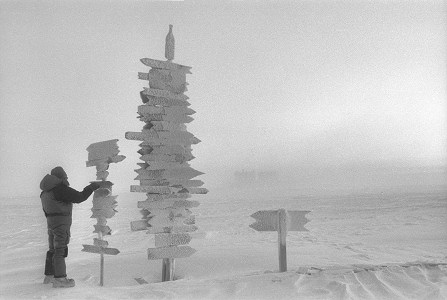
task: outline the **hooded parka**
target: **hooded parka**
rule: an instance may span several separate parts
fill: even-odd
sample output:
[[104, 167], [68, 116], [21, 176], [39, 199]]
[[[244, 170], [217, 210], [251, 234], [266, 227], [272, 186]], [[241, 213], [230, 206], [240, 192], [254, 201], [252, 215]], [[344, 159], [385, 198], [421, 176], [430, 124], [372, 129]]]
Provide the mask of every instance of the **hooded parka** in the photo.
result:
[[68, 255], [67, 246], [69, 242], [70, 234], [70, 229], [72, 222], [72, 213], [73, 203], [80, 203], [86, 200], [93, 193], [94, 189], [91, 185], [86, 186], [81, 193], [69, 187], [65, 172], [65, 177], [58, 174], [61, 178], [51, 174], [46, 175], [41, 181], [40, 186], [42, 192], [40, 196], [43, 210], [47, 220], [48, 233], [49, 237], [49, 250], [47, 253], [45, 269], [45, 275], [54, 275], [55, 278], [66, 277], [65, 257]]

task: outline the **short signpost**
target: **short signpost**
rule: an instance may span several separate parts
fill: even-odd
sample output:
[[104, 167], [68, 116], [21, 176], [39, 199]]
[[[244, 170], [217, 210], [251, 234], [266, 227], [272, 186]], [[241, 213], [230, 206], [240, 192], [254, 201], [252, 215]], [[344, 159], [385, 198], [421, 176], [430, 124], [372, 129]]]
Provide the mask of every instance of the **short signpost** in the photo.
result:
[[268, 210], [258, 211], [250, 216], [256, 220], [256, 222], [248, 226], [258, 231], [278, 231], [278, 242], [279, 264], [279, 271], [283, 272], [287, 271], [286, 239], [287, 231], [309, 231], [303, 226], [310, 221], [304, 216], [311, 211], [287, 211], [284, 209], [277, 210]]
[[96, 166], [97, 174], [97, 181], [93, 181], [101, 185], [94, 193], [93, 197], [92, 218], [97, 218], [97, 223], [94, 227], [94, 233], [98, 233], [98, 238], [94, 238], [94, 245], [84, 245], [82, 251], [87, 252], [100, 254], [100, 285], [103, 286], [104, 282], [104, 254], [111, 255], [117, 255], [120, 251], [115, 248], [108, 248], [108, 243], [103, 237], [111, 234], [111, 230], [107, 223], [107, 219], [113, 217], [116, 212], [117, 201], [116, 200], [117, 196], [112, 196], [112, 182], [106, 180], [109, 174], [108, 169], [110, 163], [118, 163], [126, 158], [122, 155], [118, 155], [119, 151], [117, 143], [117, 139], [105, 141], [92, 144], [87, 148], [88, 154], [88, 160], [86, 163], [87, 167]]

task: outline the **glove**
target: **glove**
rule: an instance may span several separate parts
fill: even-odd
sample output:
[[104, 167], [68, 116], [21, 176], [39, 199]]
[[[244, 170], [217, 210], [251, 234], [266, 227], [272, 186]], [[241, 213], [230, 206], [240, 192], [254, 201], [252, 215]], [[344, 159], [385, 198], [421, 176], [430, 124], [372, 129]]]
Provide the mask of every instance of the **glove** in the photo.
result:
[[94, 191], [98, 189], [99, 187], [100, 189], [100, 184], [95, 182], [92, 183], [88, 186]]

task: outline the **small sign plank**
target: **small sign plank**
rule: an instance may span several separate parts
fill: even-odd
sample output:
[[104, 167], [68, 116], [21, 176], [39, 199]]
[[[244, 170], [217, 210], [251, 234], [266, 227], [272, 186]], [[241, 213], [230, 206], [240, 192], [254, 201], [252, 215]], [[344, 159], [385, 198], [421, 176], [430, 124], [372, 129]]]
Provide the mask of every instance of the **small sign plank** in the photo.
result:
[[157, 180], [140, 180], [140, 185], [143, 186], [162, 186], [183, 187], [198, 187], [203, 186], [204, 182], [200, 180], [172, 180], [174, 179], [168, 180], [164, 179], [161, 179]]
[[191, 155], [179, 154], [169, 155], [171, 154], [145, 154], [140, 157], [140, 160], [149, 162], [153, 161], [157, 161], [174, 162], [183, 163], [189, 161], [190, 161], [195, 158], [195, 157]]
[[258, 231], [277, 231], [277, 210], [262, 210], [264, 211], [259, 211], [251, 215], [251, 217], [255, 219], [257, 221], [254, 223], [248, 226]]
[[187, 199], [191, 197], [191, 195], [186, 193], [179, 193], [175, 194], [146, 194], [147, 196], [147, 201], [157, 201], [169, 199]]
[[93, 198], [92, 203], [93, 201], [93, 208], [95, 209], [112, 208], [116, 207], [117, 203], [116, 198], [119, 196], [115, 195], [117, 196], [111, 196], [100, 198]]
[[173, 70], [177, 70], [182, 71], [187, 74], [191, 74], [190, 70], [192, 67], [182, 65], [174, 63], [167, 61], [161, 61], [153, 59], [147, 58], [143, 58], [139, 60], [147, 66], [154, 68], [160, 69]]
[[147, 170], [154, 171], [159, 170], [176, 169], [181, 168], [190, 167], [190, 164], [188, 162], [182, 163], [172, 162], [154, 161], [149, 162], [145, 162], [146, 164], [145, 166], [138, 170]]
[[142, 105], [138, 106], [138, 113], [142, 115], [151, 114], [175, 115], [181, 115], [183, 114], [188, 115], [192, 115], [196, 113], [197, 112], [188, 107], [184, 106], [179, 106], [165, 107], [155, 106], [144, 104], [146, 105]]
[[165, 90], [149, 88], [144, 87], [144, 94], [151, 96], [158, 97], [166, 98], [170, 99], [181, 100], [185, 101], [189, 99], [189, 97], [183, 94], [178, 94]]
[[94, 246], [96, 246], [106, 248], [108, 246], [108, 242], [104, 240], [96, 238], [94, 238]]
[[168, 194], [177, 193], [182, 189], [180, 188], [171, 187], [165, 186], [145, 186], [135, 185], [131, 185], [130, 188], [130, 192], [140, 192], [145, 193], [164, 194]]
[[184, 200], [172, 199], [165, 199], [167, 200], [153, 201], [139, 201], [137, 205], [139, 209], [140, 208], [151, 210], [152, 209], [164, 209], [169, 207], [190, 208], [199, 206], [201, 204], [197, 201]]
[[310, 220], [306, 218], [306, 214], [311, 212], [309, 211], [287, 211], [287, 216], [288, 214], [287, 221], [287, 230], [290, 231], [307, 231], [309, 230], [303, 226], [308, 223]]
[[166, 180], [173, 179], [191, 179], [197, 176], [204, 174], [204, 173], [196, 170], [190, 167], [184, 167], [180, 168], [172, 169], [149, 170], [145, 169], [135, 171], [139, 174], [135, 180], [148, 179], [168, 179]]
[[114, 255], [116, 255], [120, 253], [120, 252], [118, 249], [114, 248], [105, 248], [93, 245], [87, 245], [83, 244], [83, 248], [84, 247], [81, 251], [86, 252], [101, 254]]
[[100, 218], [102, 217], [107, 218], [111, 218], [116, 214], [114, 213], [118, 212], [111, 207], [107, 207], [109, 208], [95, 209], [93, 208], [91, 209], [93, 213], [91, 217], [92, 218]]
[[174, 233], [193, 232], [199, 229], [198, 228], [198, 227], [194, 225], [181, 225], [177, 226], [171, 226], [159, 227], [161, 226], [148, 227], [147, 233], [149, 234], [166, 233]]
[[[278, 210], [262, 210], [264, 211], [259, 211], [251, 215], [256, 221], [255, 223], [248, 225], [252, 228], [258, 231], [278, 231]], [[303, 226], [310, 221], [304, 216], [311, 211], [286, 211], [285, 215], [286, 221], [286, 229], [289, 231], [309, 231]]]
[[[143, 103], [149, 105], [158, 105], [166, 107], [175, 106], [188, 106], [192, 105], [187, 101], [183, 100], [170, 99], [161, 97], [158, 97], [147, 95], [142, 91], [140, 92], [140, 97]], [[138, 73], [141, 74], [145, 74], [143, 73]]]
[[191, 240], [191, 236], [189, 234], [185, 233], [160, 233], [155, 235], [155, 247], [158, 248], [160, 247], [175, 246], [188, 244]]
[[187, 128], [185, 124], [180, 123], [176, 123], [167, 121], [152, 121], [151, 123], [152, 125], [151, 129], [158, 131], [186, 131]]
[[96, 166], [98, 169], [98, 166], [107, 165], [111, 163], [116, 163], [120, 162], [126, 158], [126, 156], [122, 155], [118, 155], [114, 156], [106, 158], [94, 160], [90, 160], [86, 161], [86, 165], [87, 167]]
[[[143, 115], [139, 115], [137, 118], [141, 119], [139, 120], [146, 123], [150, 123], [154, 121], [164, 121], [176, 123], [189, 123], [193, 121], [194, 120], [191, 116], [183, 114], [177, 115], [172, 114], [168, 115], [160, 114], [145, 114]], [[130, 138], [125, 137], [128, 139]]]
[[111, 228], [109, 226], [101, 225], [94, 225], [95, 231], [94, 229], [93, 233], [102, 233], [102, 235], [111, 235]]
[[177, 247], [169, 247], [153, 248], [149, 248], [148, 251], [148, 259], [151, 260], [169, 258], [183, 258], [188, 257], [195, 253], [197, 251], [189, 246], [179, 246]]
[[130, 223], [131, 227], [131, 231], [136, 231], [145, 230], [149, 228], [149, 224], [148, 224], [147, 220], [143, 219], [144, 220], [131, 221]]

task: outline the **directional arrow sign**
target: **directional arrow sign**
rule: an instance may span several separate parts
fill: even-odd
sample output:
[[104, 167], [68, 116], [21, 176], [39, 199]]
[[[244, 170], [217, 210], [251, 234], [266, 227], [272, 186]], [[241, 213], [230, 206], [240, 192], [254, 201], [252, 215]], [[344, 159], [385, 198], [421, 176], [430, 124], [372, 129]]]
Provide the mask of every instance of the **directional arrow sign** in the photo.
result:
[[109, 226], [101, 225], [94, 225], [95, 231], [94, 229], [93, 233], [101, 233], [103, 235], [111, 235], [111, 230]]
[[155, 248], [171, 246], [183, 245], [187, 244], [191, 241], [191, 237], [189, 234], [185, 233], [161, 233], [155, 235]]
[[148, 251], [148, 259], [153, 260], [157, 259], [172, 258], [183, 258], [188, 257], [190, 256], [196, 252], [197, 251], [189, 246], [180, 246], [178, 247], [169, 247], [153, 248], [149, 248]]
[[84, 247], [81, 251], [86, 252], [111, 255], [116, 255], [121, 252], [118, 249], [114, 248], [104, 248], [99, 246], [91, 245], [87, 245], [83, 244], [83, 248]]
[[171, 187], [165, 186], [145, 186], [135, 185], [131, 185], [130, 188], [130, 192], [141, 192], [145, 193], [164, 194], [168, 194], [177, 193], [182, 189], [180, 188]]
[[147, 66], [154, 68], [160, 69], [175, 70], [183, 71], [183, 72], [188, 74], [192, 73], [190, 71], [191, 67], [178, 64], [167, 61], [161, 61], [153, 59], [147, 58], [142, 58], [140, 61]]
[[[166, 107], [173, 106], [190, 106], [190, 102], [183, 100], [170, 99], [161, 97], [158, 97], [147, 95], [142, 91], [140, 92], [140, 97], [143, 103], [147, 104], [148, 105], [153, 105], [168, 106]], [[147, 73], [139, 73], [139, 76], [147, 76]], [[139, 78], [142, 79], [146, 79], [144, 78]]]
[[101, 218], [99, 217], [111, 218], [114, 216], [117, 211], [112, 208], [114, 207], [107, 207], [109, 208], [95, 209], [93, 208], [91, 209], [93, 213], [91, 217], [92, 218]]
[[171, 99], [179, 100], [183, 100], [185, 101], [189, 99], [189, 97], [183, 94], [178, 94], [165, 90], [156, 89], [148, 88], [144, 88], [144, 94], [151, 96], [166, 98]]
[[152, 125], [151, 129], [153, 129], [159, 131], [185, 131], [186, 129], [186, 125], [181, 123], [177, 123], [165, 121], [152, 121], [151, 123]]
[[138, 204], [138, 208], [142, 208], [150, 210], [153, 209], [162, 209], [170, 207], [180, 207], [187, 208], [196, 207], [200, 205], [199, 201], [194, 201], [174, 199], [165, 199], [167, 200], [153, 201], [139, 201]]
[[148, 234], [167, 233], [175, 233], [192, 232], [197, 231], [198, 227], [194, 225], [182, 225], [178, 226], [174, 226], [158, 227], [149, 227], [147, 231]]
[[99, 209], [111, 207], [115, 207], [117, 203], [116, 198], [118, 197], [116, 196], [108, 196], [110, 197], [98, 198], [93, 198], [93, 208], [95, 209]]
[[162, 170], [164, 169], [158, 170], [139, 170], [135, 171], [140, 175], [135, 180], [148, 179], [169, 179], [173, 178], [178, 179], [191, 179], [197, 176], [205, 174], [190, 167], [184, 167], [182, 168], [172, 169]]
[[[278, 231], [278, 210], [262, 210], [264, 211], [259, 211], [251, 215], [256, 221], [256, 222], [249, 225], [252, 228], [258, 231]], [[287, 231], [309, 231], [303, 226], [310, 221], [304, 216], [311, 211], [287, 211], [286, 215]]]

